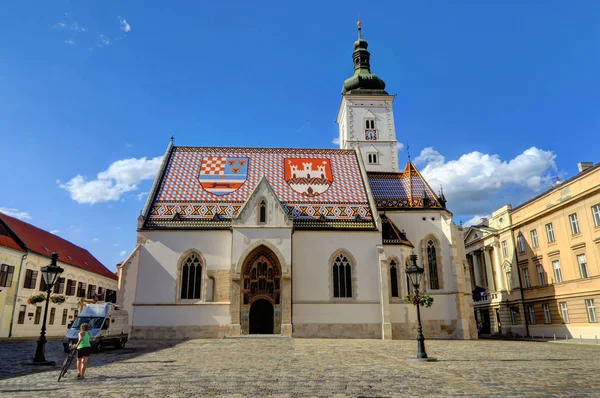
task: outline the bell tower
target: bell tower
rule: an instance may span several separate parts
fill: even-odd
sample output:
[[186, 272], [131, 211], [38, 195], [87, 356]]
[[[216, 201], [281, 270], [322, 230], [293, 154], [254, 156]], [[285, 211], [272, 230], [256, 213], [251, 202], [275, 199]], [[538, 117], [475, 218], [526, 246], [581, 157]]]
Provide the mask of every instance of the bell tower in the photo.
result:
[[352, 56], [354, 68], [354, 75], [344, 81], [342, 92], [342, 102], [338, 113], [337, 122], [339, 126], [340, 149], [350, 149], [358, 147], [367, 171], [399, 171], [397, 145], [392, 104], [394, 97], [385, 91], [385, 82], [370, 71], [370, 55], [367, 41], [362, 38], [362, 23], [358, 20], [358, 39], [354, 43], [354, 51]]

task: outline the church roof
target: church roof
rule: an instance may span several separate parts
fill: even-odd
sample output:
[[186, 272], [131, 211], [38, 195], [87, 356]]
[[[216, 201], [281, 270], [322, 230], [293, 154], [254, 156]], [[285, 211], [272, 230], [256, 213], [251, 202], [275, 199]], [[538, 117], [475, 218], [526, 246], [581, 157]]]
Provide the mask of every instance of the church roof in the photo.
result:
[[252, 148], [224, 147], [199, 147], [173, 146], [167, 153], [168, 160], [159, 175], [155, 190], [151, 197], [145, 216], [144, 229], [167, 229], [230, 228], [232, 218], [236, 217], [263, 176], [267, 179], [287, 215], [293, 219], [295, 228], [347, 228], [372, 229], [376, 228], [355, 150], [329, 149]]
[[0, 213], [0, 226], [11, 231], [18, 239], [30, 251], [48, 258], [54, 250], [59, 254], [59, 261], [112, 279], [117, 280], [117, 276], [109, 270], [90, 253], [86, 250], [60, 237], [25, 222], [2, 213]]
[[415, 208], [420, 209], [426, 208], [443, 209], [444, 207], [431, 188], [416, 168], [413, 163], [409, 161], [402, 172], [368, 172], [368, 177], [372, 192], [377, 208], [382, 210], [389, 209], [411, 209]]
[[415, 247], [407, 238], [404, 231], [400, 231], [393, 222], [384, 214], [381, 215], [382, 227], [382, 241], [384, 245], [403, 245], [411, 247]]

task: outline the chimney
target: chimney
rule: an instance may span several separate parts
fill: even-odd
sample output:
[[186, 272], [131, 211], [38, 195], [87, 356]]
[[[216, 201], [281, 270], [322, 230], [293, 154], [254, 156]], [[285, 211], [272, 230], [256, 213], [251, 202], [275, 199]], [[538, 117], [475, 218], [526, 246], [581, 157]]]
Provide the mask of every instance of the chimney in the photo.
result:
[[488, 218], [484, 217], [482, 217], [480, 221], [480, 224], [479, 225], [485, 226], [489, 226], [489, 223]]
[[592, 162], [579, 162], [578, 164], [578, 168], [579, 172], [582, 172], [590, 168], [594, 167], [594, 163]]

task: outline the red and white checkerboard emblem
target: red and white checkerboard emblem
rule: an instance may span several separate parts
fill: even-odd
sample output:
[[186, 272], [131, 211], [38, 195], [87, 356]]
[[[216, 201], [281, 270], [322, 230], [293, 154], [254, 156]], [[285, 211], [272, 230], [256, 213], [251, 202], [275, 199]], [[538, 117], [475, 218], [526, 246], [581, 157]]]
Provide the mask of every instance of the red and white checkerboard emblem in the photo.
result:
[[247, 157], [230, 157], [210, 156], [202, 159], [199, 175], [198, 177], [201, 185], [205, 190], [216, 195], [224, 195], [235, 191], [243, 185], [247, 178], [248, 165], [249, 161]]

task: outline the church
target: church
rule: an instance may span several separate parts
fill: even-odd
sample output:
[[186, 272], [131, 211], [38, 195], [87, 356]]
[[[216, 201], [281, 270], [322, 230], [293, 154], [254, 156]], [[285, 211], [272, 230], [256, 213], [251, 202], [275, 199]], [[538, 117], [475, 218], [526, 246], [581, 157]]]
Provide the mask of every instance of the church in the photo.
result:
[[386, 92], [384, 81], [371, 72], [368, 42], [362, 38], [360, 21], [352, 55], [354, 74], [343, 83], [341, 106], [338, 115], [340, 149], [261, 148], [176, 146], [171, 139], [143, 211], [138, 218], [137, 245], [125, 261], [118, 266], [119, 282], [118, 302], [129, 311], [133, 338], [171, 339], [237, 337], [254, 334], [270, 334], [291, 337], [403, 339], [416, 337], [416, 308], [402, 299], [409, 291], [405, 269], [410, 254], [418, 255], [418, 264], [425, 269], [421, 290], [435, 299], [432, 307], [421, 310], [424, 334], [429, 338], [477, 338], [464, 244], [442, 192], [434, 192], [410, 160], [402, 166], [399, 161], [392, 103], [395, 97]]

